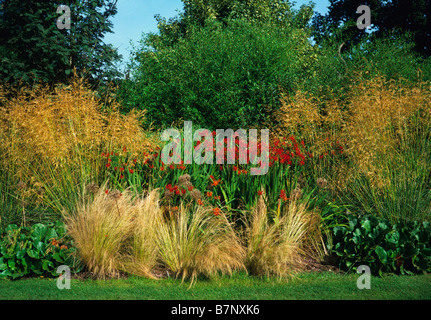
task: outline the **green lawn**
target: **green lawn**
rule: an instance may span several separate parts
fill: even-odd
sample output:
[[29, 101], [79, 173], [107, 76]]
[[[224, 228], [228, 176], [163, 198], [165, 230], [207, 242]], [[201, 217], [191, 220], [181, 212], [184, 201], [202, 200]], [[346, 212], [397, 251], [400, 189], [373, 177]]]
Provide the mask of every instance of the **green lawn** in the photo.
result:
[[83, 280], [71, 279], [71, 289], [58, 289], [56, 285], [56, 279], [33, 278], [14, 281], [0, 280], [0, 299], [24, 300], [43, 299], [54, 300], [71, 299], [90, 300], [102, 299], [187, 300], [285, 300], [298, 299], [302, 300], [367, 299], [388, 299], [392, 300], [419, 299], [431, 299], [431, 275], [409, 276], [386, 276], [379, 278], [371, 277], [371, 289], [358, 289], [356, 285], [359, 274], [340, 275], [329, 272], [313, 273], [306, 272], [299, 275], [293, 280], [282, 282], [273, 279], [269, 280], [254, 278], [241, 273], [233, 276], [214, 280], [200, 280], [190, 289], [188, 283], [173, 279], [151, 280], [135, 277], [112, 280]]

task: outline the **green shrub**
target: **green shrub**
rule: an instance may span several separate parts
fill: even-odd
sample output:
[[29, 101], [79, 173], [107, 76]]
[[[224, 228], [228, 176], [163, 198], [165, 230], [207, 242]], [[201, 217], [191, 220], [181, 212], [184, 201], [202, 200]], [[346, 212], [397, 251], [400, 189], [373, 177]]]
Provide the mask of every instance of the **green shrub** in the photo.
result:
[[[430, 63], [431, 59], [425, 60], [413, 51], [414, 43], [408, 35], [395, 38], [391, 36], [379, 39], [367, 38], [356, 44], [349, 47], [341, 42], [332, 39], [321, 44], [315, 67], [318, 71], [316, 72], [315, 76], [302, 84], [301, 88], [305, 91], [313, 93], [321, 98], [325, 97], [338, 99], [342, 98], [346, 98], [351, 86], [356, 87], [362, 78], [369, 80], [378, 76], [383, 76], [387, 79], [391, 79], [398, 80], [403, 79], [414, 83], [419, 79], [425, 81], [431, 80]], [[361, 77], [358, 77], [358, 73], [361, 73]]]
[[26, 276], [58, 275], [56, 271], [57, 267], [61, 265], [68, 265], [73, 273], [79, 271], [79, 264], [74, 260], [73, 255], [75, 249], [71, 247], [70, 240], [66, 235], [66, 230], [64, 225], [59, 222], [47, 224], [36, 224], [31, 227], [19, 227], [14, 224], [8, 225], [4, 230], [0, 230], [0, 279], [14, 279]]
[[420, 222], [416, 221], [400, 222], [392, 225], [388, 220], [373, 216], [366, 216], [359, 218], [350, 214], [348, 227], [338, 226], [334, 227], [333, 245], [330, 249], [338, 256], [340, 267], [345, 270], [350, 270], [355, 269], [360, 265], [368, 265], [374, 274], [391, 273], [411, 274], [431, 271], [431, 225], [428, 221]]
[[191, 121], [208, 129], [223, 128], [242, 128], [262, 124], [279, 104], [280, 89], [290, 90], [296, 87], [297, 83], [312, 77], [312, 65], [316, 57], [314, 49], [308, 40], [308, 35], [303, 29], [291, 28], [285, 31], [266, 25], [237, 20], [233, 20], [224, 25], [215, 21], [209, 21], [205, 27], [191, 27], [185, 38], [171, 46], [164, 45], [160, 42], [154, 43], [154, 38], [149, 35], [143, 40], [143, 46], [135, 52], [135, 58], [130, 67], [134, 71], [130, 81], [124, 81], [119, 94], [125, 112], [134, 109], [147, 109], [147, 121], [156, 125], [170, 126], [181, 119]]

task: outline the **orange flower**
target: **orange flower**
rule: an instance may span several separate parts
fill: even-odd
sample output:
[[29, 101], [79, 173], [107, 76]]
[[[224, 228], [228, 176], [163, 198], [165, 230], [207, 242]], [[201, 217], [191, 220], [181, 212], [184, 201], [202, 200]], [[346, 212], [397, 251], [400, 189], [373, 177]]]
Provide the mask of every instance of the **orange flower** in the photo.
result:
[[197, 200], [198, 205], [203, 205], [203, 201], [200, 199]]
[[67, 249], [69, 248], [65, 245], [61, 245], [60, 249]]
[[207, 197], [212, 197], [213, 193], [210, 191], [209, 191], [205, 194], [207, 194]]
[[216, 216], [220, 215], [220, 208], [217, 207], [213, 209], [213, 214]]

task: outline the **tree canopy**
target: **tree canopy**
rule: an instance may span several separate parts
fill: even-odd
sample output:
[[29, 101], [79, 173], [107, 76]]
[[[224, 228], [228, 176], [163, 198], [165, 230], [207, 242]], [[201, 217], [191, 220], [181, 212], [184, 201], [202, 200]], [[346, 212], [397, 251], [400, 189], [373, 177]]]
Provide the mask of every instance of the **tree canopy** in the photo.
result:
[[112, 30], [113, 23], [109, 19], [117, 13], [116, 0], [65, 0], [60, 3], [70, 8], [71, 28], [58, 29], [57, 21], [63, 13], [56, 13], [59, 6], [58, 1], [50, 0], [0, 0], [0, 76], [2, 80], [11, 83], [23, 82], [29, 84], [38, 81], [50, 83], [63, 82], [72, 76], [74, 68], [81, 75], [85, 74], [90, 81], [96, 81], [112, 79], [120, 75], [114, 64], [121, 57], [113, 46], [103, 42], [104, 35]]
[[378, 38], [385, 37], [389, 34], [396, 36], [407, 33], [411, 34], [415, 44], [414, 50], [425, 57], [429, 57], [431, 53], [431, 0], [419, 0], [415, 1], [399, 0], [330, 0], [329, 10], [326, 15], [322, 15], [318, 14], [314, 17], [315, 37], [318, 41], [322, 39], [335, 36], [348, 43], [348, 45], [357, 43], [367, 35], [363, 30], [359, 30], [356, 25], [356, 21], [359, 16], [356, 12], [357, 8], [361, 5], [368, 5], [371, 11], [371, 21], [373, 25], [373, 36]]

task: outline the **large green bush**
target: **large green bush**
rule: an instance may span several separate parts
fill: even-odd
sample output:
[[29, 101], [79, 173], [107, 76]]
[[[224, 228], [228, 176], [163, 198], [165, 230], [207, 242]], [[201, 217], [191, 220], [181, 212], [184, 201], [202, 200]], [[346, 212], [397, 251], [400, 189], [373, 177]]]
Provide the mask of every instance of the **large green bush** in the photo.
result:
[[129, 81], [124, 82], [120, 95], [125, 112], [133, 108], [147, 109], [147, 119], [155, 125], [170, 126], [174, 121], [188, 120], [209, 129], [220, 128], [236, 128], [262, 125], [278, 104], [281, 89], [289, 91], [295, 89], [300, 81], [305, 81], [313, 76], [313, 64], [317, 56], [304, 29], [294, 28], [285, 31], [266, 24], [253, 23], [241, 20], [232, 20], [225, 23], [209, 20], [205, 27], [190, 27], [186, 36], [173, 45], [164, 45], [160, 38], [148, 36], [142, 41], [142, 47], [136, 51], [132, 67], [134, 71]]

